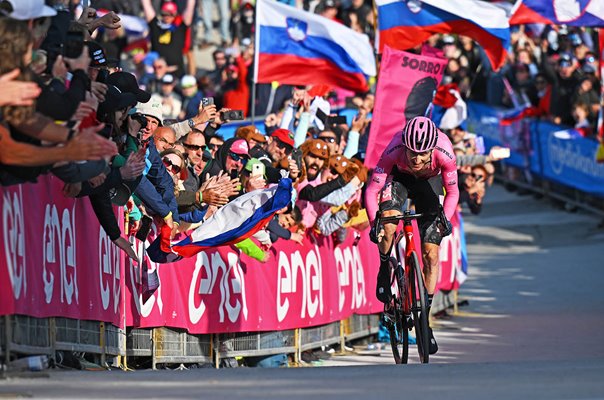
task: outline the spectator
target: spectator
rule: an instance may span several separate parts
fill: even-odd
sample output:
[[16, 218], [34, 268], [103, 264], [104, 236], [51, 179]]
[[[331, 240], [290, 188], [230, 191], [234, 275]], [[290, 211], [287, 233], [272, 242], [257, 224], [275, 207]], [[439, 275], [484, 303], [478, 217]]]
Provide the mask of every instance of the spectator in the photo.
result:
[[207, 138], [207, 147], [210, 152], [212, 156], [212, 158], [216, 158], [216, 154], [220, 149], [224, 142], [224, 138], [221, 136], [217, 134], [213, 134]]
[[230, 109], [243, 111], [244, 116], [248, 116], [248, 109], [250, 93], [248, 82], [247, 83], [248, 70], [244, 60], [242, 57], [237, 57], [236, 64], [232, 64], [226, 67], [225, 71], [223, 71], [222, 83], [223, 97], [223, 106]]
[[171, 74], [167, 74], [162, 77], [160, 89], [158, 93], [153, 93], [152, 96], [157, 101], [161, 102], [162, 106], [162, 113], [165, 119], [178, 119], [182, 109], [182, 101], [179, 95], [174, 91], [175, 87], [175, 77]]
[[174, 73], [175, 77], [179, 78], [185, 73], [183, 53], [187, 39], [187, 29], [192, 24], [195, 2], [195, 0], [187, 0], [186, 5], [182, 15], [178, 15], [178, 9], [176, 3], [169, 1], [164, 2], [161, 7], [159, 18], [150, 0], [141, 0], [141, 4], [143, 8], [146, 20], [149, 24], [150, 37], [151, 43], [151, 49], [156, 52], [165, 59], [168, 65], [176, 66]]
[[190, 75], [186, 75], [181, 78], [180, 84], [182, 95], [182, 110], [178, 119], [188, 119], [198, 114], [203, 96], [202, 92], [198, 90], [197, 82], [194, 76]]
[[202, 48], [207, 46], [211, 43], [213, 43], [212, 36], [213, 28], [212, 15], [212, 4], [217, 3], [220, 15], [220, 27], [221, 47], [226, 47], [230, 44], [231, 40], [229, 33], [230, 9], [230, 5], [228, 0], [201, 0], [203, 11], [204, 39], [201, 45]]
[[157, 128], [153, 134], [155, 144], [157, 149], [160, 153], [165, 151], [174, 147], [176, 140], [176, 134], [172, 128], [167, 126], [161, 126]]

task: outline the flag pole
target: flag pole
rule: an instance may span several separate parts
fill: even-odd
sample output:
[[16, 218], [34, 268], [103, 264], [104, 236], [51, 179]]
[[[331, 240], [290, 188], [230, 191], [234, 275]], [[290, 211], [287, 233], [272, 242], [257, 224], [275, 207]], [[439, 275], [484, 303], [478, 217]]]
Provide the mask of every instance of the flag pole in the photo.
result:
[[259, 3], [263, 0], [257, 0], [254, 5], [255, 9], [254, 14], [255, 18], [254, 41], [254, 55], [253, 68], [254, 72], [252, 82], [251, 114], [251, 123], [254, 125], [256, 109], [256, 88], [257, 84], [259, 51], [260, 47], [260, 34], [258, 24], [258, 15]]

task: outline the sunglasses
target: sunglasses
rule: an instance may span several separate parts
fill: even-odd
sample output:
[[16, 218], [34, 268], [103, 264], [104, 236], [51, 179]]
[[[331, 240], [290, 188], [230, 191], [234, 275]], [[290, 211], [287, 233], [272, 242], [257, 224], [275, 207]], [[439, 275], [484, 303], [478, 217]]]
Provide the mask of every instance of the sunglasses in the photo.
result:
[[181, 169], [182, 168], [178, 165], [173, 164], [169, 158], [165, 157], [162, 160], [165, 167], [175, 175], [180, 173]]
[[471, 176], [478, 182], [485, 179], [485, 175], [481, 174], [472, 173]]
[[237, 162], [241, 161], [244, 166], [247, 163], [248, 159], [248, 157], [243, 155], [240, 155], [232, 152], [228, 152], [229, 156], [233, 159], [233, 161]]
[[288, 144], [285, 143], [278, 139], [275, 139], [275, 140], [277, 147], [283, 150], [285, 150], [286, 154], [288, 154], [292, 152], [293, 151], [293, 147]]
[[207, 147], [206, 145], [195, 145], [191, 144], [183, 143], [183, 146], [187, 149], [195, 151], [199, 151], [200, 150], [205, 151]]
[[318, 139], [323, 141], [326, 142], [331, 143], [335, 143], [336, 139], [336, 138], [333, 137], [319, 136]]
[[159, 14], [163, 17], [175, 17], [175, 15], [170, 13], [166, 13], [164, 12]]
[[218, 150], [221, 146], [222, 145], [214, 144], [211, 143], [206, 145], [207, 148], [212, 151], [217, 150]]

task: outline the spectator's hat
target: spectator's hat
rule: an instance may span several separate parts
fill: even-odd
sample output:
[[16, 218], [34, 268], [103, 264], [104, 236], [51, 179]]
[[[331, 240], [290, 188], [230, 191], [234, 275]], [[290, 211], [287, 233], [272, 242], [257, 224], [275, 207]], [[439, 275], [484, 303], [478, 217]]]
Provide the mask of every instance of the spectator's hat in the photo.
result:
[[337, 5], [335, 1], [333, 0], [324, 0], [323, 5], [324, 9], [331, 8], [337, 8]]
[[9, 17], [10, 18], [18, 20], [30, 20], [45, 17], [51, 17], [57, 14], [57, 10], [45, 5], [45, 0], [4, 0], [0, 6], [0, 13]]
[[183, 88], [189, 88], [197, 85], [197, 82], [194, 76], [190, 75], [185, 75], [181, 78], [180, 82], [180, 86]]
[[178, 14], [178, 9], [177, 4], [171, 1], [167, 1], [169, 2], [166, 2], [162, 5], [160, 10], [162, 14], [166, 14], [174, 16]]
[[451, 35], [445, 34], [444, 36], [443, 34], [442, 40], [444, 44], [455, 44], [455, 37]]
[[570, 67], [573, 65], [573, 61], [572, 56], [566, 53], [562, 53], [559, 58], [558, 61], [558, 65], [561, 67]]
[[160, 127], [163, 123], [162, 103], [159, 100], [154, 98], [150, 101], [146, 103], [137, 103], [135, 109], [133, 109], [133, 113], [136, 113], [156, 118], [158, 120]]
[[310, 139], [303, 143], [300, 148], [302, 151], [304, 156], [311, 154], [324, 160], [327, 160], [329, 157], [329, 149], [326, 143], [319, 139]]
[[276, 138], [283, 143], [288, 145], [292, 147], [293, 149], [294, 143], [294, 137], [293, 133], [286, 129], [281, 128], [276, 130], [270, 135], [274, 138]]
[[86, 41], [85, 43], [88, 47], [89, 56], [91, 60], [90, 67], [96, 68], [108, 65], [108, 62], [103, 47], [98, 43], [94, 41]]
[[241, 138], [247, 140], [253, 140], [257, 142], [264, 143], [266, 142], [266, 138], [254, 125], [245, 126], [241, 127], [236, 130], [236, 137]]
[[110, 113], [130, 107], [137, 105], [137, 100], [135, 95], [131, 93], [127, 92], [122, 92], [120, 89], [113, 85], [107, 85], [107, 91], [105, 95], [105, 100], [101, 103], [99, 105], [98, 111], [99, 115], [104, 114]]
[[162, 77], [161, 82], [164, 84], [173, 84], [175, 80], [173, 75], [171, 74], [166, 74]]
[[229, 151], [239, 155], [248, 155], [249, 149], [249, 147], [246, 140], [242, 139], [239, 139], [234, 141], [229, 149]]
[[346, 169], [350, 163], [350, 160], [342, 155], [332, 155], [329, 159], [329, 168], [335, 170], [338, 174], [342, 174]]
[[111, 74], [107, 77], [107, 84], [116, 86], [118, 88], [123, 92], [131, 93], [135, 95], [139, 103], [146, 103], [151, 99], [151, 94], [139, 88], [136, 78], [130, 73], [121, 71], [119, 72], [115, 72]]

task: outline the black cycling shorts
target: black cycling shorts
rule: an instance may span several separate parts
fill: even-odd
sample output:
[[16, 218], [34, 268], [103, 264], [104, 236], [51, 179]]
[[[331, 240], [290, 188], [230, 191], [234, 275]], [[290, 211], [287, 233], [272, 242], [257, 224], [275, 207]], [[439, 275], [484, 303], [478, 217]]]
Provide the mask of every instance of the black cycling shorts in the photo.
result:
[[416, 213], [426, 214], [418, 219], [418, 225], [423, 242], [440, 245], [443, 237], [441, 221], [440, 217], [441, 213], [441, 208], [439, 196], [444, 194], [441, 177], [437, 176], [427, 179], [419, 179], [411, 175], [399, 172], [395, 168], [392, 174], [392, 179], [388, 180], [381, 192], [379, 208], [380, 212], [394, 210], [396, 210], [402, 213], [405, 203], [408, 198], [412, 200], [415, 205]]

